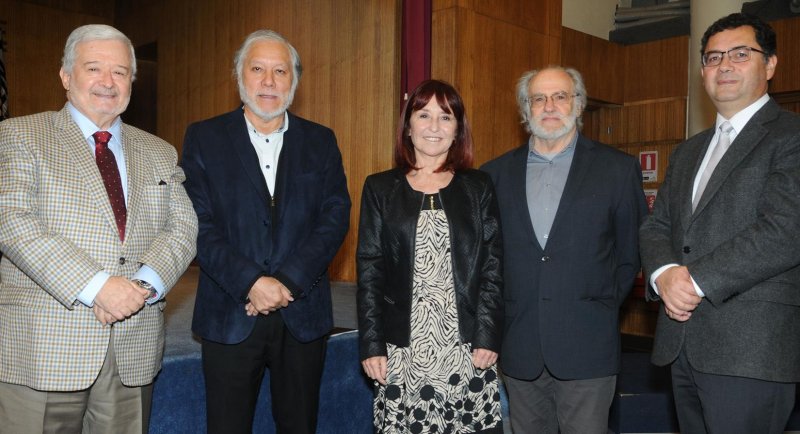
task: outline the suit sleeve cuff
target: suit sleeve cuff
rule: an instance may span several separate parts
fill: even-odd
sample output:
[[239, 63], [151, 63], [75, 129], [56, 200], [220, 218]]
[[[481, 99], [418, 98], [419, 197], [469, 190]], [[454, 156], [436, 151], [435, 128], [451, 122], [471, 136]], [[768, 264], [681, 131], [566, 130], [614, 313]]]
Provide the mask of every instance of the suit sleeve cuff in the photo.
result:
[[293, 298], [297, 299], [303, 296], [303, 292], [301, 288], [295, 283], [285, 275], [279, 272], [277, 272], [272, 276], [283, 284], [290, 292]]

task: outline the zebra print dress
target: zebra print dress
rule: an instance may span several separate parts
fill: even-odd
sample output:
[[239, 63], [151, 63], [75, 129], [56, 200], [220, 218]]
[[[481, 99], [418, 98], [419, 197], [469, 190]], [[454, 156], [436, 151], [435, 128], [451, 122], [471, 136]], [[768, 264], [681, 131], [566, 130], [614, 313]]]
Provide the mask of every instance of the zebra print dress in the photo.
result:
[[424, 203], [427, 207], [419, 215], [416, 233], [411, 315], [411, 341], [409, 347], [398, 347], [388, 343], [387, 385], [378, 387], [373, 409], [376, 432], [389, 434], [410, 433], [502, 433], [497, 367], [484, 370], [476, 369], [473, 365], [470, 345], [459, 342], [458, 319], [452, 275], [449, 228], [445, 213], [437, 202], [439, 195], [426, 195]]

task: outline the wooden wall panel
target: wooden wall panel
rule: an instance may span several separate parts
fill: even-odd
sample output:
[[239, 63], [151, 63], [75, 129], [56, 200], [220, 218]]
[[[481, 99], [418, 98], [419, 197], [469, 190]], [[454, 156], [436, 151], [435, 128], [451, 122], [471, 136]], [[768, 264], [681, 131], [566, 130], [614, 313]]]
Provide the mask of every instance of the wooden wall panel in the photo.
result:
[[688, 56], [689, 40], [688, 36], [681, 36], [656, 41], [625, 46], [624, 88], [624, 101], [629, 102], [674, 97], [686, 97], [688, 93]]
[[485, 2], [464, 0], [460, 1], [434, 0], [433, 5], [432, 28], [432, 77], [449, 81], [458, 89], [464, 100], [473, 132], [476, 166], [521, 144], [527, 137], [521, 125], [515, 98], [516, 81], [525, 71], [544, 66], [560, 59], [560, 23], [556, 33], [551, 32], [550, 23], [557, 16], [560, 21], [560, 3], [553, 0], [540, 0], [525, 2], [506, 0], [491, 3], [491, 7]]
[[676, 97], [686, 97], [688, 90], [688, 36], [677, 37], [646, 43], [624, 46], [571, 29], [564, 27], [562, 34], [561, 56], [563, 65], [575, 67], [583, 75], [590, 100], [602, 103], [621, 104], [639, 101]]
[[622, 305], [620, 313], [620, 332], [625, 334], [648, 337], [653, 337], [655, 332], [658, 309], [661, 309], [661, 304], [656, 302], [647, 302], [640, 298], [630, 297]]
[[624, 47], [618, 44], [584, 33], [568, 28], [563, 28], [561, 51], [562, 65], [575, 68], [582, 74], [589, 98], [593, 100], [607, 103], [622, 104], [624, 100]]
[[261, 28], [270, 28], [285, 35], [299, 51], [304, 69], [291, 112], [333, 128], [339, 141], [352, 200], [351, 229], [330, 270], [333, 280], [355, 281], [355, 248], [361, 189], [366, 175], [390, 168], [394, 129], [399, 110], [399, 51], [400, 0], [385, 0], [366, 2], [358, 0], [319, 0], [290, 2], [275, 0], [167, 0], [152, 8], [130, 9], [132, 13], [120, 18], [120, 28], [134, 28], [143, 19], [157, 23], [152, 28], [156, 35], [137, 33], [137, 41], [156, 41], [158, 48], [159, 76], [158, 85], [158, 134], [180, 149], [187, 124], [229, 111], [239, 105], [238, 91], [232, 74], [234, 53], [248, 33]]
[[800, 114], [800, 101], [795, 101], [793, 102], [784, 102], [780, 103], [781, 107], [787, 110]]
[[769, 23], [776, 32], [777, 40], [777, 51], [778, 63], [775, 75], [771, 81], [770, 92], [795, 92], [800, 91], [800, 42], [800, 17], [791, 18], [780, 20]]
[[[65, 93], [58, 75], [65, 42], [70, 32], [80, 25], [92, 23], [111, 23], [111, 19], [106, 16], [98, 16], [80, 12], [81, 8], [87, 5], [80, 1], [42, 2], [47, 5], [39, 5], [19, 0], [0, 0], [0, 20], [6, 21], [6, 42], [5, 63], [9, 97], [9, 109], [12, 116], [21, 116], [49, 110], [60, 110], [66, 102]], [[98, 8], [89, 6], [89, 10], [94, 11]]]
[[473, 0], [471, 7], [466, 7], [474, 10], [478, 14], [490, 19], [505, 22], [517, 27], [529, 29], [536, 29], [539, 33], [550, 34], [551, 30], [550, 22], [558, 20], [556, 28], [556, 36], [560, 31], [561, 25], [560, 6], [557, 10], [559, 15], [543, 9], [548, 7], [547, 2], [532, 0], [534, 1], [503, 0], [487, 1]]
[[683, 140], [685, 136], [686, 122], [686, 97], [633, 104], [624, 106], [626, 138], [624, 143], [637, 143], [667, 140]]

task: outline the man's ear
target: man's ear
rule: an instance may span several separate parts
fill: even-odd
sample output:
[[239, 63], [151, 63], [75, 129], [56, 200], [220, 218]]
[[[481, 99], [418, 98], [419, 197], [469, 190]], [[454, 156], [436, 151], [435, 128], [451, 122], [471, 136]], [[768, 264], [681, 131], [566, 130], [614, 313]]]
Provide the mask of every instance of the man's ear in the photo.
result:
[[772, 55], [767, 59], [766, 70], [767, 76], [767, 80], [770, 80], [773, 76], [774, 75], [778, 60], [776, 55]]
[[69, 91], [69, 82], [71, 77], [68, 73], [64, 71], [63, 66], [59, 71], [59, 75], [61, 79], [62, 83], [63, 86], [65, 90]]

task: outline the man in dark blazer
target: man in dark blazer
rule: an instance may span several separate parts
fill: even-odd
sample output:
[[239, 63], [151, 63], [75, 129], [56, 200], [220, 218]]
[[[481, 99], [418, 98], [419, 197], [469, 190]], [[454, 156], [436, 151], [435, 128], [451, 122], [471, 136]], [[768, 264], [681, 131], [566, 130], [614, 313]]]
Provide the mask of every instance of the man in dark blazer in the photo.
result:
[[571, 68], [550, 67], [524, 74], [517, 85], [517, 99], [523, 120], [532, 136], [528, 142], [488, 163], [482, 168], [493, 177], [500, 207], [504, 241], [504, 268], [506, 315], [505, 330], [500, 359], [510, 403], [511, 425], [516, 433], [607, 433], [608, 413], [613, 397], [620, 360], [618, 309], [630, 290], [639, 268], [638, 226], [647, 211], [636, 158], [581, 136], [577, 131], [587, 96], [580, 74]]
[[648, 297], [664, 303], [659, 315], [652, 359], [656, 365], [672, 365], [673, 389], [682, 433], [782, 433], [793, 406], [796, 382], [800, 381], [800, 175], [800, 117], [780, 109], [767, 93], [768, 83], [777, 65], [775, 32], [757, 18], [743, 14], [732, 14], [712, 24], [701, 39], [703, 85], [718, 111], [715, 127], [694, 136], [676, 148], [654, 207], [654, 213], [641, 228], [642, 258], [650, 285]]
[[183, 162], [187, 176], [186, 187], [199, 218], [198, 259], [201, 270], [192, 328], [201, 338], [207, 401], [208, 433], [251, 433], [256, 401], [266, 366], [270, 370], [272, 412], [279, 433], [315, 433], [319, 392], [325, 349], [325, 336], [332, 328], [331, 294], [327, 269], [348, 231], [350, 203], [341, 156], [332, 130], [288, 113], [301, 73], [300, 57], [288, 41], [274, 31], [261, 30], [249, 35], [235, 57], [235, 69], [243, 106], [229, 113], [191, 125], [185, 135]]

